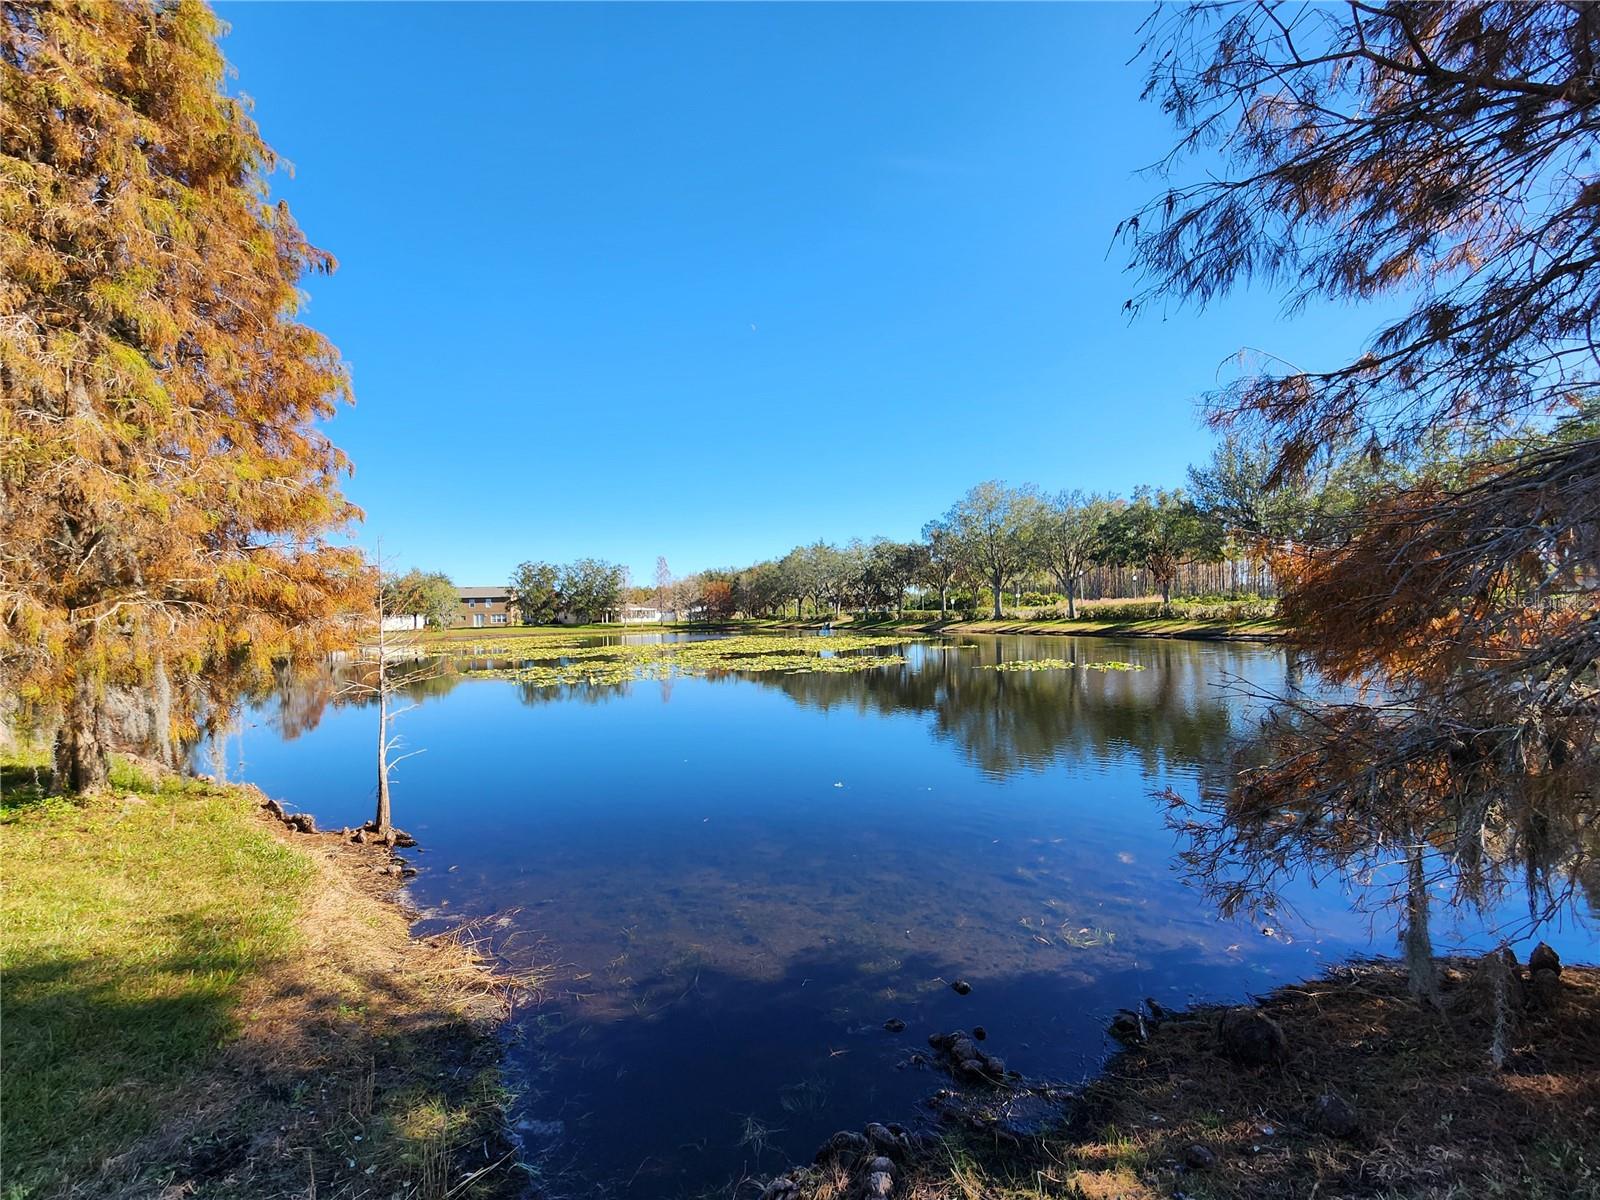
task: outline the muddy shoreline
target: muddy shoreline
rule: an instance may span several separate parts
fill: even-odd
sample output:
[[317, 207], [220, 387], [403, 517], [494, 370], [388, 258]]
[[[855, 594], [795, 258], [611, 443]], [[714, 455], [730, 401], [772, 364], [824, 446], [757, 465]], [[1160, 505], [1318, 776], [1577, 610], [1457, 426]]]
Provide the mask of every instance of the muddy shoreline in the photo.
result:
[[819, 1148], [814, 1161], [755, 1184], [752, 1194], [768, 1200], [996, 1195], [1096, 1197], [1145, 1200], [1172, 1196], [1296, 1200], [1307, 1196], [1436, 1198], [1512, 1194], [1532, 1200], [1600, 1197], [1600, 1146], [1593, 1137], [1600, 1108], [1600, 968], [1567, 965], [1556, 974], [1520, 964], [1508, 994], [1508, 1055], [1501, 1070], [1489, 1063], [1496, 1016], [1481, 960], [1454, 960], [1443, 963], [1443, 1007], [1438, 1011], [1410, 997], [1399, 965], [1382, 959], [1335, 968], [1316, 981], [1277, 988], [1253, 1006], [1204, 1006], [1172, 1013], [1152, 1004], [1118, 1017], [1126, 1045], [1095, 1078], [1071, 1087], [1003, 1075], [975, 1076], [940, 1050], [952, 1035], [936, 1035], [928, 1053], [943, 1057], [952, 1084], [931, 1096], [921, 1121], [938, 1129], [936, 1136], [885, 1123], [837, 1133]]

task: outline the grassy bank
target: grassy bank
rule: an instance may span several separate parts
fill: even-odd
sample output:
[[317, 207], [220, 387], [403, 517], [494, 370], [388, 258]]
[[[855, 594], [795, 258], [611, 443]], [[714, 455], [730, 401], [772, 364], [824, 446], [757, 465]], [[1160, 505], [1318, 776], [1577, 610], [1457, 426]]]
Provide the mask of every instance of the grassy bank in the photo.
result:
[[[893, 1155], [895, 1200], [1299, 1200], [1361, 1197], [1370, 1200], [1596, 1200], [1600, 1186], [1600, 969], [1566, 967], [1555, 988], [1526, 992], [1510, 1006], [1510, 1055], [1501, 1071], [1488, 1063], [1494, 1005], [1470, 963], [1452, 963], [1445, 973], [1445, 1011], [1437, 1012], [1409, 998], [1399, 969], [1380, 963], [1337, 969], [1321, 980], [1276, 990], [1258, 1008], [1284, 1032], [1286, 1051], [1259, 1065], [1243, 1065], [1225, 1051], [1220, 1025], [1224, 1009], [1201, 1009], [1151, 1022], [1146, 1042], [1118, 1054], [1101, 1076], [1075, 1092], [1037, 1132], [1016, 1132], [1010, 1117], [1026, 1087], [991, 1088], [942, 1106], [949, 1131], [932, 1146]], [[794, 1172], [770, 1191], [793, 1200], [827, 1200], [860, 1194], [868, 1167], [847, 1157]]]
[[[1280, 640], [1283, 635], [1282, 627], [1271, 620], [1242, 620], [1238, 621], [1173, 618], [1118, 619], [1113, 617], [1032, 619], [1010, 618], [997, 621], [988, 619], [931, 618], [919, 615], [900, 619], [884, 618], [862, 621], [847, 617], [830, 623], [833, 627], [867, 629], [899, 628], [910, 632], [956, 634], [1012, 634], [1114, 637], [1147, 637], [1198, 640]], [[806, 627], [819, 627], [821, 622], [808, 622]]]
[[[516, 1193], [501, 1118], [497, 1047], [490, 1023], [503, 1012], [504, 995], [461, 939], [414, 940], [394, 897], [388, 850], [351, 845], [336, 835], [294, 834], [261, 811], [257, 792], [116, 768], [109, 793], [83, 798], [45, 797], [34, 761], [10, 759], [0, 766], [0, 848], [4, 861], [4, 1198], [119, 1195], [466, 1197]], [[499, 1163], [469, 1183], [468, 1173]]]

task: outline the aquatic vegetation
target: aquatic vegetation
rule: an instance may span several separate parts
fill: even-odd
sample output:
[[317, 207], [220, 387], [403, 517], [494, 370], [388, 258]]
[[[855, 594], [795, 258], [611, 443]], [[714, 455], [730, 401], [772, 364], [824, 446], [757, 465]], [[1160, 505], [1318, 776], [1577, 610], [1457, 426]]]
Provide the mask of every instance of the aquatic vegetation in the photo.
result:
[[738, 1147], [748, 1147], [758, 1156], [768, 1149], [774, 1134], [784, 1132], [781, 1128], [775, 1128], [765, 1125], [752, 1114], [743, 1115], [741, 1132], [737, 1143]]
[[1115, 934], [1111, 931], [1096, 927], [1088, 926], [1072, 928], [1070, 922], [1060, 927], [1059, 940], [1065, 944], [1077, 949], [1085, 949], [1113, 945], [1116, 939]]
[[831, 1086], [823, 1079], [815, 1075], [810, 1075], [795, 1083], [786, 1085], [781, 1089], [779, 1103], [786, 1113], [814, 1116], [826, 1111], [830, 1096]]
[[462, 665], [464, 673], [510, 679], [537, 687], [613, 684], [678, 675], [712, 676], [730, 672], [759, 672], [793, 674], [856, 672], [905, 663], [902, 654], [864, 652], [919, 639], [898, 634], [881, 636], [782, 637], [757, 635], [677, 641], [657, 641], [587, 645], [568, 642], [540, 642], [530, 646], [524, 639], [473, 643], [470, 658], [505, 656], [515, 665]]
[[1082, 663], [1054, 658], [1020, 659], [991, 664], [981, 664], [979, 669], [1011, 672], [1031, 672], [1074, 669], [1109, 671], [1130, 671], [1143, 669], [1142, 665], [1112, 660], [1105, 660]]
[[1030, 672], [1054, 670], [1065, 670], [1074, 668], [1077, 664], [1072, 661], [1052, 658], [1042, 658], [1040, 659], [1022, 659], [990, 664], [980, 664], [978, 669], [1011, 672]]

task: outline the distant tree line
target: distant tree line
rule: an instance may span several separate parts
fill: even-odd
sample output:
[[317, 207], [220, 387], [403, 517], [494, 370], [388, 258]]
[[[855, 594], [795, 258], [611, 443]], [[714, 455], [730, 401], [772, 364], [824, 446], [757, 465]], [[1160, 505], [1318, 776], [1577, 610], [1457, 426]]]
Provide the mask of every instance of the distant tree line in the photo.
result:
[[856, 539], [842, 546], [818, 540], [749, 566], [706, 570], [678, 580], [658, 558], [655, 585], [609, 590], [585, 607], [565, 601], [568, 594], [594, 594], [565, 580], [591, 578], [603, 567], [620, 580], [620, 568], [588, 560], [565, 569], [542, 563], [523, 564], [511, 580], [526, 623], [550, 623], [565, 607], [594, 614], [623, 600], [705, 620], [860, 611], [904, 613], [908, 595], [941, 614], [983, 608], [998, 619], [1007, 604], [1040, 607], [1061, 603], [1068, 618], [1076, 618], [1080, 600], [1156, 596], [1167, 607], [1176, 595], [1218, 594], [1259, 598], [1274, 595], [1278, 584], [1269, 562], [1274, 548], [1333, 537], [1366, 498], [1439, 449], [1421, 446], [1413, 463], [1391, 462], [1375, 468], [1356, 454], [1272, 481], [1273, 456], [1267, 447], [1227, 437], [1205, 466], [1190, 469], [1187, 488], [1138, 487], [1129, 498], [1071, 489], [1048, 493], [1031, 484], [979, 483], [924, 528], [918, 540]]

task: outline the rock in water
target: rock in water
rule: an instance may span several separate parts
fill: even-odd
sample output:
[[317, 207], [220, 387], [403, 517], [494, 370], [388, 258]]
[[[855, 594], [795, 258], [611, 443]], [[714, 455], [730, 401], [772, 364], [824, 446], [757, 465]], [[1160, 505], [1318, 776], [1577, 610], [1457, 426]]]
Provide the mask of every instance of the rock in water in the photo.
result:
[[1251, 1008], [1235, 1008], [1224, 1013], [1218, 1025], [1219, 1043], [1224, 1054], [1235, 1062], [1249, 1066], [1260, 1066], [1280, 1064], [1286, 1060], [1288, 1052], [1287, 1038], [1279, 1024], [1259, 1010]]
[[1359, 1118], [1351, 1105], [1336, 1093], [1326, 1091], [1316, 1099], [1312, 1111], [1312, 1124], [1322, 1133], [1335, 1138], [1348, 1138], [1355, 1134], [1359, 1127]]
[[906, 1027], [906, 1023], [902, 1020], [898, 1018], [891, 1018], [885, 1022], [883, 1027], [887, 1032], [896, 1034], [904, 1031]]
[[868, 1173], [877, 1173], [892, 1174], [894, 1167], [892, 1160], [884, 1156], [877, 1156], [868, 1165]]
[[1538, 972], [1545, 970], [1553, 971], [1558, 977], [1562, 970], [1561, 960], [1555, 950], [1544, 942], [1540, 942], [1530, 954], [1528, 965], [1531, 974], [1537, 976]]
[[1108, 1031], [1115, 1038], [1126, 1045], [1141, 1045], [1148, 1039], [1148, 1032], [1143, 1016], [1133, 1011], [1124, 1009], [1119, 1011], [1109, 1024]]
[[981, 1054], [973, 1040], [963, 1035], [958, 1035], [947, 1047], [950, 1056], [953, 1061], [960, 1062], [970, 1059], [980, 1058]]
[[987, 1032], [984, 1026], [979, 1025], [972, 1028], [972, 1037], [978, 1041], [984, 1041], [987, 1037]]
[[959, 995], [965, 996], [969, 994], [972, 990], [971, 984], [961, 978], [951, 983], [951, 988]]

